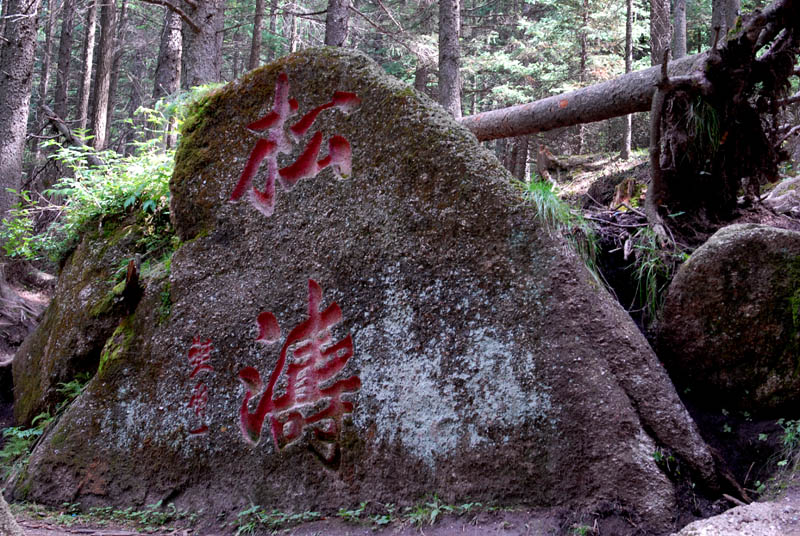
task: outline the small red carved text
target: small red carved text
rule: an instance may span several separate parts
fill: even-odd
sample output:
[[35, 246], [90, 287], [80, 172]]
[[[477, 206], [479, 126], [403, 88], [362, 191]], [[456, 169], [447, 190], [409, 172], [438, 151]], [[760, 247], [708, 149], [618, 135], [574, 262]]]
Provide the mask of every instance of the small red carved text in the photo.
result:
[[[357, 375], [330, 383], [353, 355], [353, 343], [350, 335], [337, 342], [332, 342], [331, 328], [342, 320], [341, 308], [334, 302], [321, 312], [322, 290], [315, 281], [309, 279], [308, 319], [297, 326], [287, 336], [274, 369], [264, 391], [260, 373], [254, 367], [247, 367], [239, 371], [239, 378], [246, 390], [240, 410], [240, 425], [244, 438], [252, 444], [258, 443], [265, 418], [269, 415], [272, 438], [278, 451], [301, 438], [306, 427], [314, 428], [314, 436], [310, 440], [311, 449], [327, 464], [337, 464], [340, 456], [339, 439], [343, 414], [353, 412], [353, 403], [342, 399], [342, 395], [357, 391], [362, 383]], [[269, 345], [280, 338], [280, 329], [274, 314], [265, 311], [258, 316], [259, 341]], [[274, 391], [282, 374], [286, 378], [284, 395], [275, 396]], [[255, 412], [249, 411], [250, 400], [260, 394]]]
[[[296, 100], [289, 98], [289, 88], [288, 75], [280, 72], [276, 84], [273, 109], [266, 115], [246, 127], [253, 132], [266, 132], [266, 138], [259, 138], [249, 157], [241, 176], [230, 197], [230, 201], [236, 201], [247, 191], [254, 207], [268, 217], [274, 212], [276, 193], [275, 186], [276, 178], [287, 192], [302, 178], [313, 178], [324, 168], [331, 167], [338, 178], [347, 178], [351, 173], [351, 146], [343, 136], [333, 135], [328, 141], [328, 155], [318, 161], [323, 139], [322, 132], [317, 131], [295, 162], [278, 170], [278, 155], [291, 153], [293, 142], [299, 142], [311, 127], [319, 114], [325, 109], [336, 108], [345, 113], [349, 113], [358, 107], [360, 100], [354, 93], [337, 91], [330, 101], [311, 110], [286, 131], [285, 123], [299, 107]], [[267, 159], [267, 176], [264, 191], [259, 191], [252, 183], [261, 163]]]
[[[188, 362], [192, 368], [189, 378], [193, 379], [200, 374], [214, 371], [210, 364], [210, 355], [213, 349], [211, 339], [201, 343], [200, 337], [195, 336], [188, 353]], [[189, 431], [190, 435], [198, 435], [207, 433], [209, 430], [206, 420], [206, 408], [208, 404], [208, 388], [202, 381], [198, 381], [192, 390], [188, 405], [200, 422], [198, 427]]]

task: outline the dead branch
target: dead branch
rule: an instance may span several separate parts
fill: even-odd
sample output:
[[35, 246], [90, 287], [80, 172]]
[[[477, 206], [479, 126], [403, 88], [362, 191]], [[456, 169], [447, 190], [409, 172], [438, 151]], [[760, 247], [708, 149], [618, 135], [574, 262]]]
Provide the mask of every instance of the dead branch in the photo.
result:
[[[83, 148], [89, 148], [86, 144], [72, 133], [69, 128], [63, 120], [55, 114], [56, 113], [45, 104], [41, 104], [41, 107], [50, 122], [60, 134], [64, 136], [69, 143], [75, 146]], [[86, 156], [88, 163], [97, 167], [105, 166], [105, 163], [95, 155], [89, 152]]]
[[[163, 6], [179, 15], [186, 24], [191, 27], [194, 32], [201, 33], [201, 29], [187, 13], [182, 9], [168, 0], [142, 0], [143, 2], [151, 4]], [[189, 0], [185, 0], [191, 7], [196, 8], [197, 4]]]

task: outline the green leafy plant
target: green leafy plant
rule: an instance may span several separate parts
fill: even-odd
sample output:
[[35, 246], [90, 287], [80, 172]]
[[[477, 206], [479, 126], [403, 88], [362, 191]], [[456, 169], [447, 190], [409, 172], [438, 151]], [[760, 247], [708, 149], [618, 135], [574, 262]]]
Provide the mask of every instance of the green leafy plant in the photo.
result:
[[[162, 152], [152, 145], [144, 145], [136, 156], [123, 156], [109, 150], [99, 153], [88, 147], [59, 146], [56, 142], [50, 142], [56, 159], [71, 170], [71, 175], [60, 179], [38, 199], [32, 199], [30, 192], [18, 192], [19, 202], [12, 208], [0, 227], [0, 235], [6, 255], [26, 259], [48, 259], [57, 263], [76, 245], [81, 233], [90, 221], [119, 215], [138, 209], [146, 222], [160, 221], [162, 227], [168, 225], [169, 179], [172, 173], [174, 152]], [[95, 167], [87, 163], [88, 154], [95, 154], [105, 162], [104, 166]], [[38, 230], [35, 223], [40, 216], [54, 220], [43, 229]]]
[[665, 296], [665, 291], [677, 266], [686, 260], [686, 256], [678, 250], [664, 250], [659, 245], [659, 240], [655, 233], [648, 227], [642, 227], [631, 239], [633, 246], [632, 250], [634, 255], [633, 268], [633, 275], [637, 285], [636, 290], [635, 301], [630, 308], [635, 309], [637, 305], [644, 314], [645, 320], [652, 322], [656, 320], [663, 304]]
[[28, 428], [18, 427], [8, 427], [3, 432], [4, 442], [3, 447], [0, 451], [0, 467], [2, 471], [4, 479], [17, 470], [27, 464], [30, 450], [49, 424], [53, 421], [54, 417], [48, 412], [43, 412], [32, 419], [32, 427]]
[[[15, 191], [18, 201], [2, 221], [0, 228], [0, 240], [7, 256], [28, 259], [48, 259], [54, 262], [62, 260], [76, 244], [89, 223], [133, 212], [141, 214], [141, 221], [148, 230], [144, 239], [158, 242], [169, 241], [172, 237], [168, 214], [170, 195], [168, 185], [174, 166], [174, 150], [164, 150], [162, 138], [170, 132], [178, 132], [190, 113], [204, 102], [206, 96], [222, 84], [208, 84], [161, 100], [152, 108], [141, 108], [136, 112], [146, 119], [144, 127], [137, 128], [136, 154], [126, 156], [113, 151], [97, 151], [87, 146], [64, 146], [53, 140], [43, 143], [42, 147], [51, 149], [53, 159], [69, 170], [69, 175], [61, 178], [49, 189], [36, 196], [26, 191]], [[143, 247], [146, 252], [163, 250], [162, 244], [150, 244]], [[102, 161], [103, 165], [89, 165], [89, 159]], [[43, 220], [50, 222], [42, 228], [38, 222]]]
[[345, 521], [353, 523], [358, 523], [361, 521], [361, 517], [365, 510], [368, 502], [361, 502], [359, 506], [353, 509], [348, 509], [342, 508], [337, 512], [337, 516]]
[[583, 216], [574, 210], [560, 198], [550, 182], [541, 180], [534, 174], [530, 182], [515, 181], [516, 186], [521, 190], [523, 199], [531, 205], [536, 211], [536, 216], [549, 231], [559, 233], [563, 236], [583, 261], [589, 270], [597, 277], [596, 260], [599, 248], [593, 228]]
[[800, 461], [800, 420], [788, 420], [781, 418], [777, 422], [783, 431], [782, 443], [780, 453], [780, 459], [776, 464], [782, 468], [788, 468], [793, 472]]
[[323, 518], [319, 512], [309, 511], [294, 513], [289, 513], [278, 510], [274, 510], [268, 512], [260, 506], [256, 505], [251, 505], [250, 507], [238, 513], [236, 520], [231, 524], [236, 527], [236, 535], [249, 534], [254, 534], [256, 530], [260, 528], [274, 531], [306, 522], [314, 521]]
[[62, 400], [56, 407], [56, 414], [60, 413], [65, 408], [76, 398], [82, 393], [91, 377], [91, 374], [85, 372], [83, 373], [78, 373], [74, 379], [68, 382], [64, 382], [58, 383], [56, 391], [62, 396]]

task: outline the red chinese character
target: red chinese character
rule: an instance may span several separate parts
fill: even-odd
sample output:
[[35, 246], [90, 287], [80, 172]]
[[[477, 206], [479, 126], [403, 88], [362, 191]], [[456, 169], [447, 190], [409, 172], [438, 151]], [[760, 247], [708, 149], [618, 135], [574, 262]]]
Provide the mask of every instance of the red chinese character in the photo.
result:
[[[309, 279], [308, 319], [293, 329], [288, 335], [264, 393], [259, 371], [252, 367], [246, 367], [239, 372], [239, 378], [247, 390], [240, 411], [240, 425], [244, 438], [255, 445], [259, 441], [264, 420], [269, 414], [273, 441], [279, 450], [301, 437], [306, 426], [313, 426], [316, 440], [328, 443], [337, 442], [343, 415], [353, 411], [353, 403], [342, 400], [342, 394], [356, 392], [362, 386], [358, 375], [337, 381], [324, 388], [344, 367], [353, 354], [353, 343], [350, 335], [333, 344], [330, 329], [342, 320], [341, 310], [335, 302], [320, 312], [322, 290], [315, 281]], [[280, 331], [272, 313], [262, 313], [258, 319], [260, 341], [269, 343], [278, 339]], [[282, 373], [286, 378], [286, 389], [284, 394], [274, 397], [274, 389]], [[326, 452], [319, 455], [329, 462], [338, 454], [338, 444], [335, 449], [325, 448]], [[251, 413], [248, 406], [251, 399], [261, 393], [255, 412]]]
[[205, 412], [208, 402], [208, 389], [206, 385], [199, 381], [195, 386], [189, 402], [188, 407], [192, 408], [197, 416], [204, 418], [205, 416]]
[[201, 372], [206, 371], [212, 372], [214, 369], [209, 365], [211, 351], [214, 350], [210, 339], [204, 342], [199, 341], [201, 337], [197, 336], [193, 338], [193, 343], [189, 350], [188, 357], [189, 363], [193, 368], [189, 378], [193, 378]]
[[[206, 415], [206, 409], [208, 402], [208, 389], [206, 385], [199, 381], [195, 386], [191, 397], [188, 406], [193, 409], [195, 414], [202, 419], [204, 419]], [[203, 424], [203, 425], [190, 431], [190, 434], [195, 435], [207, 433], [209, 429], [207, 425]]]
[[[292, 140], [297, 142], [308, 132], [319, 113], [326, 109], [334, 107], [347, 114], [359, 106], [361, 100], [352, 92], [335, 92], [331, 101], [315, 108], [307, 113], [296, 123], [289, 128], [289, 136], [285, 130], [285, 122], [299, 107], [297, 101], [289, 98], [289, 83], [286, 73], [280, 73], [277, 79], [273, 109], [265, 116], [246, 127], [252, 131], [260, 132], [267, 131], [267, 137], [259, 139], [251, 153], [240, 178], [230, 197], [230, 201], [237, 201], [244, 193], [249, 191], [250, 200], [254, 207], [268, 217], [273, 214], [276, 193], [274, 181], [279, 180], [285, 190], [290, 190], [299, 179], [315, 177], [323, 168], [331, 166], [338, 178], [347, 178], [351, 173], [351, 146], [343, 136], [335, 135], [329, 139], [327, 156], [317, 161], [322, 142], [322, 132], [316, 132], [303, 152], [294, 163], [279, 170], [277, 158], [280, 153], [289, 154], [292, 150]], [[267, 178], [263, 192], [251, 186], [256, 173], [265, 158], [268, 163]]]

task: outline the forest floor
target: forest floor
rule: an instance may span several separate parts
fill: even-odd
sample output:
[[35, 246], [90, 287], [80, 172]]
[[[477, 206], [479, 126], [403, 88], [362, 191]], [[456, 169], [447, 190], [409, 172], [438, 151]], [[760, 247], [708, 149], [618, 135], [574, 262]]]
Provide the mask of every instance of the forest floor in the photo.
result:
[[[466, 515], [444, 515], [436, 519], [435, 523], [414, 524], [409, 522], [396, 521], [380, 527], [369, 521], [346, 521], [338, 517], [330, 517], [297, 525], [274, 528], [257, 527], [250, 531], [241, 531], [245, 535], [283, 534], [289, 536], [366, 536], [370, 535], [399, 536], [423, 535], [428, 536], [474, 536], [500, 534], [507, 536], [527, 535], [536, 536], [560, 535], [565, 533], [594, 534], [592, 524], [564, 523], [564, 516], [553, 510], [504, 510], [489, 512], [484, 511]], [[127, 524], [105, 524], [76, 522], [70, 525], [64, 524], [65, 519], [54, 512], [43, 515], [40, 509], [39, 514], [33, 514], [29, 511], [15, 514], [26, 536], [129, 536], [145, 534], [153, 536], [216, 536], [236, 534], [236, 528], [228, 526], [181, 526], [145, 527]]]

